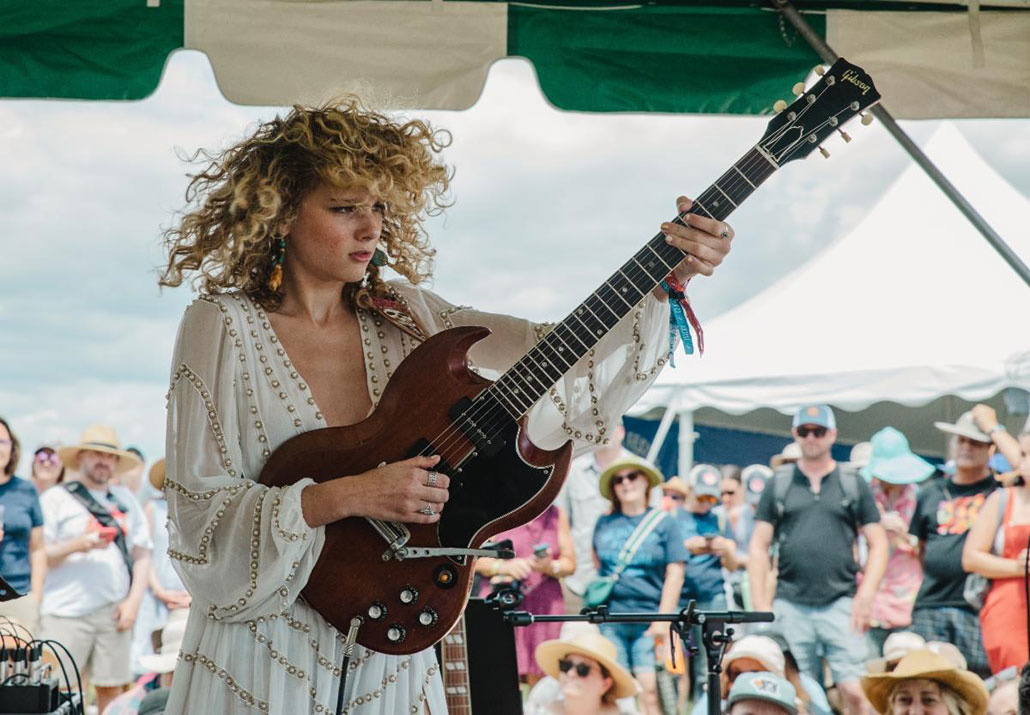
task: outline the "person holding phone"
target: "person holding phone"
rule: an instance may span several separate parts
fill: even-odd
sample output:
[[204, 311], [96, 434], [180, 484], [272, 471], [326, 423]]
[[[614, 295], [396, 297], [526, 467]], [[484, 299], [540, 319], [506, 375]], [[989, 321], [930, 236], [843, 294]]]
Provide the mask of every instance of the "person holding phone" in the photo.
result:
[[62, 463], [78, 472], [78, 478], [47, 490], [40, 499], [44, 517], [44, 536], [48, 567], [40, 610], [40, 637], [58, 640], [67, 648], [79, 669], [88, 675], [96, 690], [98, 711], [102, 713], [132, 679], [130, 656], [132, 632], [147, 582], [152, 544], [142, 510], [131, 491], [114, 483], [114, 477], [139, 463], [137, 455], [121, 449], [114, 429], [96, 424], [83, 432], [79, 444], [58, 450]]
[[[516, 558], [507, 560], [484, 557], [478, 560], [476, 569], [481, 578], [480, 595], [488, 595], [497, 584], [517, 582], [524, 598], [520, 609], [539, 615], [564, 613], [564, 602], [559, 580], [575, 571], [576, 565], [573, 542], [568, 518], [558, 506], [552, 505], [537, 518], [524, 525], [496, 535], [493, 542], [511, 539]], [[538, 623], [514, 630], [519, 678], [531, 686], [544, 676], [544, 672], [534, 658], [535, 649], [540, 643], [559, 637], [560, 623]]]
[[[678, 520], [684, 545], [689, 553], [685, 566], [685, 577], [680, 599], [680, 608], [685, 607], [690, 600], [695, 600], [698, 610], [727, 610], [723, 568], [733, 571], [739, 568], [736, 544], [732, 537], [725, 511], [720, 508], [722, 477], [720, 470], [713, 465], [699, 463], [689, 474], [686, 507], [678, 512]], [[702, 693], [708, 661], [702, 649], [699, 656], [691, 659], [695, 699]], [[686, 687], [680, 687], [680, 701], [685, 699]], [[695, 635], [695, 642], [700, 642], [700, 628]]]

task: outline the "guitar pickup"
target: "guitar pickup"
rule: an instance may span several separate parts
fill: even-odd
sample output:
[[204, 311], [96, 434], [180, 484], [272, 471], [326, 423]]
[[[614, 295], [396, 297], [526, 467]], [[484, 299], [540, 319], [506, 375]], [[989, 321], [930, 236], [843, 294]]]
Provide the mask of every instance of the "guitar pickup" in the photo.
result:
[[488, 435], [487, 429], [496, 429], [496, 415], [492, 419], [487, 410], [482, 410], [485, 414], [478, 416], [474, 415], [474, 404], [470, 398], [464, 397], [453, 405], [448, 414], [454, 424], [473, 445], [478, 452], [487, 456], [493, 456], [499, 453], [505, 444], [505, 440], [499, 435]]

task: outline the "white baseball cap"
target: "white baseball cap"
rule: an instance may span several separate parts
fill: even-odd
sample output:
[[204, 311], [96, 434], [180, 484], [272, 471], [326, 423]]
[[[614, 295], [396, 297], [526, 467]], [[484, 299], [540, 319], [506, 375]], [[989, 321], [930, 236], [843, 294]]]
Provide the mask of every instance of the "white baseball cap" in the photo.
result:
[[749, 635], [733, 642], [724, 658], [724, 669], [728, 668], [729, 664], [739, 659], [748, 658], [758, 661], [770, 672], [781, 677], [785, 677], [785, 659], [782, 651], [775, 641], [765, 636], [757, 635]]

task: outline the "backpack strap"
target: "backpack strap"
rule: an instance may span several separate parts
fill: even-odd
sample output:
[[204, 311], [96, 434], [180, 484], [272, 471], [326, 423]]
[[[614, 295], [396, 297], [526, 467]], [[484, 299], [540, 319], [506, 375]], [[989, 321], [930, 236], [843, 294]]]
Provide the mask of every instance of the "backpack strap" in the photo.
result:
[[780, 532], [780, 527], [785, 510], [786, 499], [792, 485], [795, 467], [793, 464], [782, 466], [776, 469], [772, 478], [772, 484], [775, 514], [774, 529], [775, 541], [783, 540]]
[[858, 483], [859, 476], [857, 470], [850, 464], [838, 463], [838, 472], [844, 497], [843, 505], [851, 520], [852, 526], [857, 536], [861, 528], [859, 506], [861, 496]]

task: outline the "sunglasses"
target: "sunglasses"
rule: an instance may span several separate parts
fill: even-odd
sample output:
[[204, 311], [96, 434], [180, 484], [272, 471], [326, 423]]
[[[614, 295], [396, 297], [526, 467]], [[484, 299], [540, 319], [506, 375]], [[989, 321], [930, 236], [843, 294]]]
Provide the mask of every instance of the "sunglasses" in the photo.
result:
[[807, 437], [811, 434], [817, 438], [821, 438], [825, 436], [828, 431], [826, 427], [818, 426], [810, 427], [802, 425], [796, 428], [797, 436], [803, 439]]
[[623, 481], [631, 482], [639, 477], [643, 476], [643, 472], [634, 472], [624, 476], [620, 475], [614, 476], [611, 481], [612, 486], [617, 486], [623, 483]]
[[48, 452], [40, 452], [35, 455], [34, 459], [35, 463], [42, 465], [48, 464], [54, 466], [59, 466], [60, 461], [56, 453]]
[[[592, 665], [583, 662], [575, 663], [568, 659], [560, 659], [558, 663], [560, 672], [563, 673], [568, 673], [573, 670], [580, 678], [584, 678], [588, 677], [593, 667]], [[602, 677], [608, 677], [607, 671], [601, 666], [601, 671]]]

